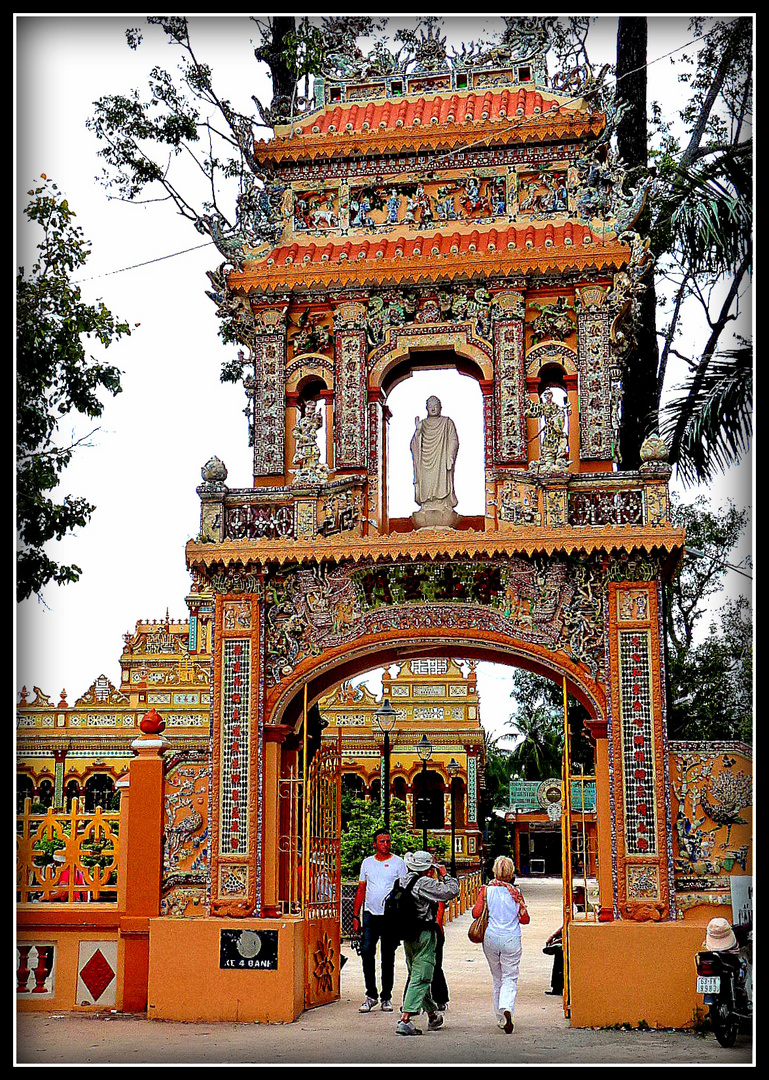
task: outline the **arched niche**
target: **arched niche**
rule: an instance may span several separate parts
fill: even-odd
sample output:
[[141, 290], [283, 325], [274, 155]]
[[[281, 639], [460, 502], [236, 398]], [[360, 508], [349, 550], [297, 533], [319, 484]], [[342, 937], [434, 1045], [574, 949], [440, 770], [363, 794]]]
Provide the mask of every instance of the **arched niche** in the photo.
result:
[[325, 389], [333, 390], [333, 364], [330, 359], [320, 354], [305, 354], [292, 360], [288, 365], [286, 371], [286, 393], [300, 393], [302, 387], [309, 380], [316, 380], [322, 383]]
[[333, 458], [333, 367], [326, 357], [314, 354], [306, 354], [291, 363], [287, 369], [286, 392], [286, 422], [285, 437], [287, 466], [293, 462], [295, 447], [294, 429], [304, 413], [309, 402], [316, 402], [322, 425], [318, 431], [318, 443], [321, 453], [320, 461], [330, 466]]
[[[526, 363], [526, 378], [527, 392], [541, 400], [546, 391], [552, 391], [555, 402], [562, 408], [568, 406], [564, 413], [564, 425], [568, 435], [568, 461], [577, 462], [579, 457], [579, 396], [578, 389], [577, 352], [560, 342], [545, 341], [528, 352]], [[537, 434], [541, 432], [542, 422], [529, 419], [528, 441], [530, 456]]]
[[442, 413], [454, 421], [459, 436], [459, 448], [455, 470], [455, 486], [458, 499], [457, 513], [483, 527], [478, 520], [485, 514], [485, 420], [484, 397], [479, 371], [474, 364], [456, 363], [456, 353], [417, 353], [392, 369], [387, 384], [386, 404], [388, 419], [387, 445], [384, 465], [388, 513], [394, 528], [418, 508], [414, 498], [413, 463], [410, 446], [415, 427], [415, 416], [425, 417], [427, 397], [435, 395], [442, 401]]
[[527, 380], [540, 379], [542, 370], [548, 367], [561, 368], [565, 377], [576, 379], [578, 371], [578, 357], [577, 352], [561, 342], [545, 341], [529, 350], [526, 357], [526, 368]]

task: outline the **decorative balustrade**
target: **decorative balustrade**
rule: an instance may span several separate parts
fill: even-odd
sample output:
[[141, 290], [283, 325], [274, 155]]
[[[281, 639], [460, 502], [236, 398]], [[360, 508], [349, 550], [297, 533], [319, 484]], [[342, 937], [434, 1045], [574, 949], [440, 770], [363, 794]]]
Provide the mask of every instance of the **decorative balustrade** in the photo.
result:
[[234, 506], [225, 505], [224, 518], [224, 539], [234, 540], [247, 539], [293, 539], [295, 535], [295, 511], [293, 503], [278, 505], [248, 503]]
[[[670, 525], [670, 509], [668, 492], [669, 466], [645, 466], [637, 473], [611, 474], [580, 474], [507, 470], [491, 473], [488, 488], [491, 492], [485, 518], [466, 519], [464, 528], [491, 530], [513, 526], [590, 529]], [[205, 543], [247, 540], [324, 540], [334, 536], [361, 537], [367, 533], [363, 510], [364, 478], [337, 479], [310, 487], [298, 485], [272, 488], [230, 489], [223, 484], [208, 484], [197, 489], [201, 497], [201, 540]], [[409, 530], [407, 518], [389, 527], [401, 535]]]
[[201, 499], [201, 539], [204, 543], [246, 540], [288, 540], [328, 537], [341, 532], [360, 533], [362, 525], [362, 477], [337, 479], [313, 485], [299, 484], [280, 487], [245, 489], [229, 489], [222, 483], [205, 483], [197, 489]]
[[568, 524], [577, 527], [591, 526], [596, 527], [644, 524], [644, 506], [643, 489], [639, 488], [608, 490], [570, 491], [568, 505]]
[[16, 818], [17, 843], [16, 866], [17, 901], [21, 903], [44, 901], [78, 903], [94, 901], [117, 902], [119, 864], [119, 812], [106, 813], [99, 808], [93, 813], [83, 813], [78, 800], [73, 800], [69, 811], [65, 812], [49, 809], [42, 813], [32, 813], [30, 799], [24, 803], [24, 812]]

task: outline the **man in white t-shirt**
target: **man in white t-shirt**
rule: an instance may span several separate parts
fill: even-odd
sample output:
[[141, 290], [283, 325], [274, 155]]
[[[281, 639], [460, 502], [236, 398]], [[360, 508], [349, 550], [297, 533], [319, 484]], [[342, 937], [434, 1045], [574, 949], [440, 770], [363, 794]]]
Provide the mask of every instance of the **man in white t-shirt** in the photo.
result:
[[[364, 859], [360, 867], [359, 883], [354, 902], [353, 931], [362, 930], [360, 951], [364, 975], [366, 996], [359, 1012], [370, 1012], [379, 1003], [383, 1011], [392, 1011], [392, 997], [395, 955], [398, 944], [387, 931], [384, 914], [384, 901], [395, 883], [406, 871], [405, 860], [390, 851], [391, 837], [387, 829], [379, 829], [374, 835], [375, 854]], [[381, 997], [378, 992], [376, 978], [376, 942], [380, 942], [381, 966]], [[360, 921], [361, 908], [364, 916]]]

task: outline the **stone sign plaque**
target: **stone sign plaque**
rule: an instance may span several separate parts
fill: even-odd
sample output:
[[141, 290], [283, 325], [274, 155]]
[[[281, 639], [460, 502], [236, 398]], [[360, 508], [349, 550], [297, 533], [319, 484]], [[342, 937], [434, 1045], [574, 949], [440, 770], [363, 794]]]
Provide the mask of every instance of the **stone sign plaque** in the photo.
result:
[[247, 970], [278, 970], [278, 930], [222, 929], [220, 933], [220, 969]]

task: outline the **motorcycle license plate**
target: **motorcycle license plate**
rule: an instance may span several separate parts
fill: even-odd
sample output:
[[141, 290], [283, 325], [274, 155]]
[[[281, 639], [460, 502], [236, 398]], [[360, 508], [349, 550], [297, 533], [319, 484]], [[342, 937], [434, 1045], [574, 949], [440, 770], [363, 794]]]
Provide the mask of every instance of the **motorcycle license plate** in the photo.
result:
[[718, 994], [720, 991], [720, 976], [697, 976], [697, 994]]

